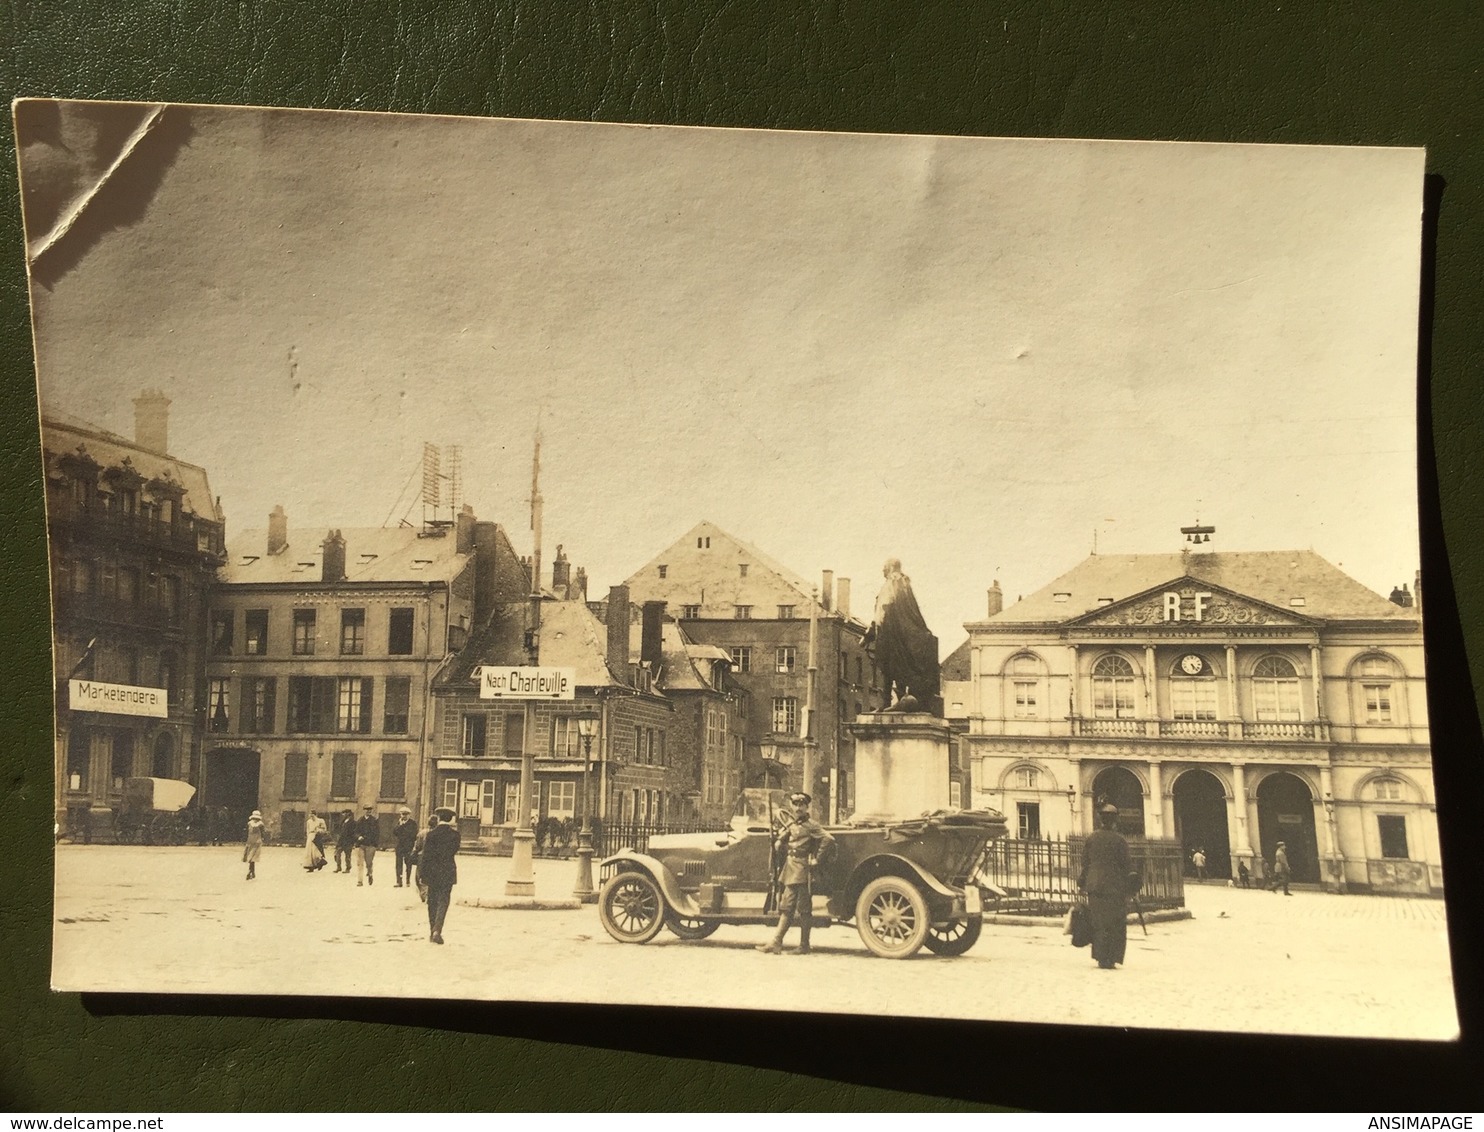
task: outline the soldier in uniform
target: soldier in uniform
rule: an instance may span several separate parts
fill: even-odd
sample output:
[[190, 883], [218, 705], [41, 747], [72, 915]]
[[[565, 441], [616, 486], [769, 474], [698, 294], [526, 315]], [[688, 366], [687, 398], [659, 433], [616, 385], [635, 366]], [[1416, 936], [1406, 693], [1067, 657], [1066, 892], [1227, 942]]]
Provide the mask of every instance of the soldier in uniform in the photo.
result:
[[799, 791], [788, 798], [794, 810], [776, 837], [774, 849], [783, 861], [778, 880], [781, 896], [777, 928], [771, 942], [758, 946], [759, 951], [771, 954], [781, 953], [783, 940], [794, 919], [799, 918], [800, 942], [796, 954], [809, 954], [812, 919], [812, 871], [833, 848], [833, 838], [820, 824], [812, 820], [810, 812], [811, 796]]

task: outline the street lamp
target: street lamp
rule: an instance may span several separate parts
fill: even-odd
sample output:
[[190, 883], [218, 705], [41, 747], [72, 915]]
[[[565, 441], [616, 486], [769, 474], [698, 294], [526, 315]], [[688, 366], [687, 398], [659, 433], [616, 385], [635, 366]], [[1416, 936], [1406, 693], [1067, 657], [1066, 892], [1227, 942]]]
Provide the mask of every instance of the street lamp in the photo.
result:
[[578, 861], [577, 876], [572, 896], [584, 903], [592, 903], [596, 899], [592, 869], [593, 850], [591, 817], [592, 813], [591, 774], [593, 739], [598, 735], [599, 717], [595, 711], [587, 710], [576, 716], [578, 732], [583, 744], [583, 799], [584, 811], [582, 827], [579, 833], [577, 856]]
[[787, 788], [787, 768], [791, 766], [794, 760], [794, 752], [791, 746], [779, 742], [770, 735], [759, 742], [759, 751], [766, 773], [776, 773], [779, 788]]

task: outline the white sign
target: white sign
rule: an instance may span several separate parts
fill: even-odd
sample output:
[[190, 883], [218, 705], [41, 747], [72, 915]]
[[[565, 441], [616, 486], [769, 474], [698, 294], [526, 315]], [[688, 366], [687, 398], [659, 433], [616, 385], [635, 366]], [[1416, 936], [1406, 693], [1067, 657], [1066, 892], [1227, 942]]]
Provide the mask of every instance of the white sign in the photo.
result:
[[90, 680], [70, 679], [69, 684], [69, 706], [75, 710], [164, 718], [168, 716], [168, 694], [167, 689], [102, 683]]
[[506, 666], [482, 666], [478, 670], [480, 699], [529, 699], [573, 700], [575, 696], [575, 668]]

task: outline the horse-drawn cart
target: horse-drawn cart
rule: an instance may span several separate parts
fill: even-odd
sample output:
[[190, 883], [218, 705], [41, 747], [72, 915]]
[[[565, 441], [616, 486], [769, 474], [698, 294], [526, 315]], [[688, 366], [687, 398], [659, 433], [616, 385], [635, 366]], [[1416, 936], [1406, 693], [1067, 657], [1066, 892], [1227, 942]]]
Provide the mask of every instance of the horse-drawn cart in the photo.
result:
[[185, 843], [189, 830], [185, 812], [196, 792], [195, 787], [186, 782], [173, 779], [140, 776], [126, 779], [117, 819], [117, 836], [120, 843], [152, 845], [181, 845]]

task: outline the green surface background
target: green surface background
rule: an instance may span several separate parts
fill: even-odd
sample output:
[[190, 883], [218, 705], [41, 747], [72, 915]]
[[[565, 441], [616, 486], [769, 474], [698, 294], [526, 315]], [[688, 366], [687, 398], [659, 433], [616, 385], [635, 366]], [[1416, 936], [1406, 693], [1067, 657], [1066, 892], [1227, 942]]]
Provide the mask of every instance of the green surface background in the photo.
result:
[[[5, 678], [0, 705], [0, 1109], [68, 1110], [661, 1108], [956, 1109], [983, 1103], [1022, 1107], [1430, 1109], [1479, 1106], [1478, 1044], [1481, 750], [1475, 700], [1484, 683], [1484, 494], [1480, 490], [1484, 398], [1479, 377], [1481, 267], [1484, 263], [1484, 20], [1478, 3], [1136, 3], [729, 0], [451, 0], [443, 4], [349, 0], [304, 4], [195, 0], [70, 4], [0, 0], [0, 85], [6, 95], [227, 103], [803, 129], [1260, 142], [1426, 145], [1437, 198], [1431, 382], [1422, 386], [1424, 582], [1437, 773], [1464, 1044], [1443, 1047], [710, 1012], [329, 1001], [148, 999], [51, 994], [47, 989], [51, 868], [51, 697], [42, 492], [13, 140], [7, 128], [0, 157], [0, 602]], [[1255, 957], [1254, 978], [1282, 977]]]

